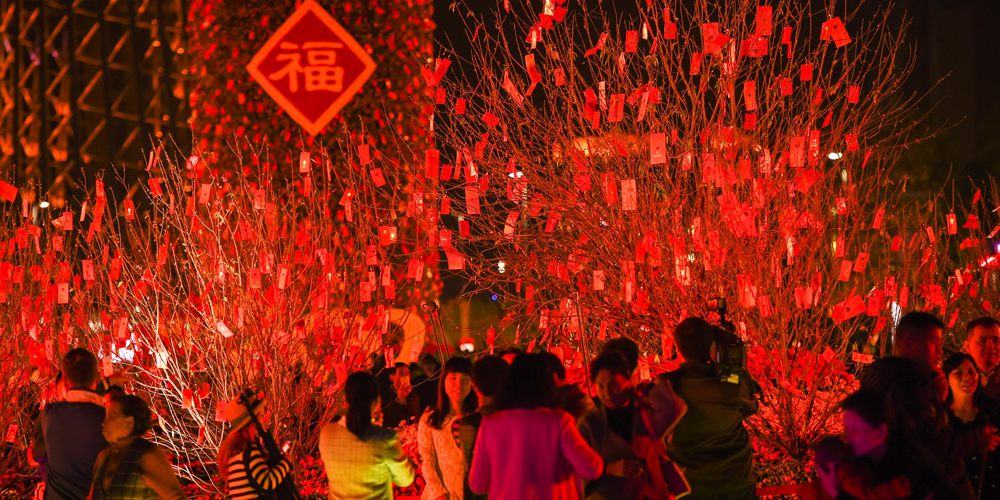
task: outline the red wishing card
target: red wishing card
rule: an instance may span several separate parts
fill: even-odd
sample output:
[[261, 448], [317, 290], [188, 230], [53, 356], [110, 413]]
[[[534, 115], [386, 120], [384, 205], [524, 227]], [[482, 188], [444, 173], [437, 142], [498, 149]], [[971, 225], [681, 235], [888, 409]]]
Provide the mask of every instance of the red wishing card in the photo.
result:
[[636, 179], [626, 179], [621, 181], [622, 205], [622, 211], [632, 211], [637, 210], [637, 196]]
[[867, 252], [860, 252], [854, 264], [853, 271], [859, 273], [863, 273], [868, 262], [870, 257]]
[[858, 103], [860, 95], [860, 86], [850, 86], [848, 89], [848, 101], [850, 104], [854, 104]]
[[843, 23], [839, 17], [836, 17], [824, 23], [823, 27], [826, 34], [834, 41], [835, 45], [840, 48], [852, 42]]
[[806, 64], [801, 65], [800, 70], [800, 81], [811, 81], [812, 79], [813, 68], [812, 64]]
[[374, 169], [370, 171], [373, 181], [377, 187], [383, 187], [386, 183], [381, 169]]
[[793, 84], [792, 79], [784, 78], [779, 79], [779, 84], [780, 94], [783, 96], [788, 96], [792, 94], [793, 90]]
[[456, 115], [464, 115], [466, 110], [466, 104], [467, 100], [463, 98], [458, 98], [456, 104], [455, 111]]
[[626, 31], [626, 52], [631, 53], [637, 53], [638, 31]]
[[693, 53], [691, 56], [689, 75], [691, 76], [700, 75], [700, 71], [702, 59], [702, 53]]
[[563, 68], [558, 68], [554, 70], [553, 74], [556, 86], [563, 86], [565, 83], [565, 72]]
[[803, 167], [805, 164], [806, 140], [805, 136], [799, 136], [790, 138], [790, 154], [789, 165], [792, 167]]
[[842, 261], [838, 275], [838, 281], [849, 281], [851, 276], [852, 268], [853, 270], [854, 263], [846, 259]]
[[14, 202], [18, 193], [18, 189], [12, 185], [0, 180], [0, 197], [10, 202]]
[[877, 230], [881, 229], [885, 213], [885, 209], [880, 208], [876, 210], [873, 220], [871, 228]]
[[209, 203], [211, 191], [211, 184], [202, 184], [199, 193], [199, 204], [205, 205]]
[[747, 111], [753, 111], [757, 110], [756, 82], [752, 80], [744, 82], [743, 88], [743, 94], [745, 105]]
[[466, 209], [466, 213], [469, 215], [478, 215], [480, 212], [479, 187], [475, 185], [468, 185], [465, 187]]
[[368, 144], [364, 144], [359, 146], [358, 150], [360, 165], [366, 165], [371, 163], [370, 149]]
[[956, 215], [953, 213], [947, 215], [947, 231], [949, 235], [953, 235], [957, 234], [957, 222]]
[[666, 138], [664, 133], [655, 133], [650, 135], [650, 161], [652, 165], [662, 164], [666, 162]]
[[158, 197], [163, 195], [163, 192], [161, 188], [159, 179], [153, 178], [152, 177], [148, 179], [148, 186], [149, 184], [151, 194]]
[[299, 156], [298, 165], [299, 173], [306, 173], [310, 172], [311, 164], [310, 156], [311, 156], [309, 152], [301, 152]]
[[703, 44], [703, 48], [704, 52], [709, 54], [719, 52], [725, 44], [730, 38], [719, 31], [719, 23], [703, 23], [701, 31]]
[[772, 34], [772, 6], [758, 6], [755, 19], [755, 34], [758, 36], [764, 36]]

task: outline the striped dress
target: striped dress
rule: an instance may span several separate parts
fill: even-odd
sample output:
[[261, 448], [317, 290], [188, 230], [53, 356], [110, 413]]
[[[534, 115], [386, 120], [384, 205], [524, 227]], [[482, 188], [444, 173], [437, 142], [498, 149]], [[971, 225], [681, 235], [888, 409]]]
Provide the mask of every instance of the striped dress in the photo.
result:
[[244, 462], [245, 453], [241, 451], [233, 454], [229, 459], [227, 485], [229, 492], [229, 499], [234, 500], [255, 500], [260, 497], [250, 484], [247, 469], [263, 490], [272, 490], [282, 483], [291, 469], [291, 465], [286, 456], [273, 468], [268, 467], [267, 461], [257, 443], [249, 443], [250, 451], [249, 455], [250, 459], [249, 467]]

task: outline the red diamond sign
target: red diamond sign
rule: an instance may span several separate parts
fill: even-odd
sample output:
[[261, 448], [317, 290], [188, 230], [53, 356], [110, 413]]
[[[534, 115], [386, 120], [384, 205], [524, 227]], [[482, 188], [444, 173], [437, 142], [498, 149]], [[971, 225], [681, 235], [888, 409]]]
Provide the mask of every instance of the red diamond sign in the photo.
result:
[[313, 0], [306, 0], [275, 33], [255, 56], [247, 67], [251, 75], [284, 110], [311, 135], [316, 136], [354, 96], [374, 71], [376, 64], [365, 51], [326, 10]]

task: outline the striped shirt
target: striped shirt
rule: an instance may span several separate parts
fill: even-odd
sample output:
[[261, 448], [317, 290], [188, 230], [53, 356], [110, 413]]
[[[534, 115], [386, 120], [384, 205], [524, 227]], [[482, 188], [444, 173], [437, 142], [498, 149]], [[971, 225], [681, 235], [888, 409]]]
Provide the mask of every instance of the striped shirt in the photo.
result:
[[[250, 443], [250, 460], [249, 469], [250, 473], [263, 490], [272, 490], [281, 484], [290, 471], [291, 465], [286, 457], [282, 457], [281, 461], [273, 468], [269, 467], [257, 443]], [[251, 485], [247, 473], [248, 466], [243, 462], [245, 453], [241, 452], [232, 454], [229, 460], [227, 485], [229, 492], [229, 499], [234, 500], [254, 500], [260, 497]]]

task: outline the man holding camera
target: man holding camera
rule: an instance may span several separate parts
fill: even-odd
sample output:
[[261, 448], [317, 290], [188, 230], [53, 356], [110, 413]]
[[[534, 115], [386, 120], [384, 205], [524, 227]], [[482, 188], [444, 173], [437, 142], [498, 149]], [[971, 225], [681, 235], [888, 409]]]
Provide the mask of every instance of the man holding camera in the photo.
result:
[[755, 498], [755, 482], [750, 441], [743, 420], [757, 412], [758, 406], [752, 389], [755, 385], [743, 366], [721, 366], [713, 360], [718, 343], [731, 343], [726, 338], [734, 335], [710, 324], [702, 318], [690, 317], [679, 323], [674, 332], [674, 340], [685, 361], [678, 370], [665, 375], [672, 385], [674, 391], [687, 405], [687, 412], [674, 429], [668, 452], [671, 459], [682, 468], [691, 488], [688, 500], [741, 500]]

